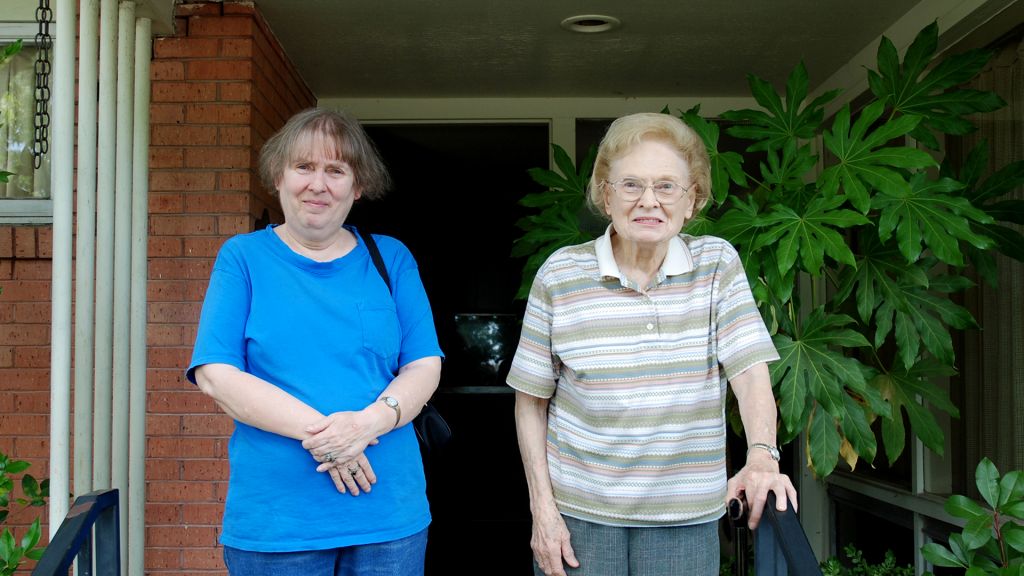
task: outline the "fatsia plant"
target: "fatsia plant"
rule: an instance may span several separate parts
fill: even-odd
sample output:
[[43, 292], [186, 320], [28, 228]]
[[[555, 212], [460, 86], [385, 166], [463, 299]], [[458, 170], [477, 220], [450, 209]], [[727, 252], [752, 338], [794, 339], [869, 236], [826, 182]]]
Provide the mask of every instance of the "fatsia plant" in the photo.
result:
[[[880, 43], [877, 69], [868, 72], [872, 98], [856, 109], [848, 104], [826, 119], [825, 108], [839, 93], [833, 90], [809, 100], [809, 77], [802, 63], [793, 70], [781, 95], [766, 81], [752, 75], [747, 79], [759, 109], [724, 112], [728, 134], [750, 142], [744, 154], [719, 151], [719, 125], [700, 116], [699, 106], [679, 114], [702, 137], [711, 158], [713, 201], [686, 232], [721, 236], [734, 244], [742, 255], [752, 290], [782, 359], [770, 366], [780, 416], [779, 439], [785, 443], [802, 435], [810, 466], [819, 477], [832, 473], [841, 458], [851, 467], [877, 457], [879, 430], [887, 461], [894, 462], [905, 449], [904, 413], [912, 431], [932, 451], [943, 453], [943, 434], [933, 411], [937, 409], [958, 417], [958, 411], [935, 380], [956, 373], [951, 331], [977, 326], [969, 312], [948, 297], [973, 285], [963, 272], [972, 264], [991, 279], [993, 249], [1021, 260], [1024, 238], [1004, 223], [1021, 223], [1023, 205], [1001, 198], [1024, 181], [1024, 162], [1015, 162], [982, 181], [981, 174], [986, 160], [984, 143], [972, 152], [958, 175], [950, 165], [939, 167], [932, 154], [918, 147], [939, 148], [943, 134], [962, 135], [973, 129], [969, 115], [988, 112], [1005, 105], [994, 93], [956, 88], [979, 73], [992, 53], [976, 50], [935, 61], [938, 29], [933, 23], [919, 33], [901, 62], [888, 38]], [[530, 216], [519, 223], [526, 232], [516, 245], [516, 255], [534, 255], [524, 272], [523, 296], [539, 264], [556, 248], [593, 237], [580, 231], [575, 213], [581, 205], [592, 158], [575, 169], [562, 152], [557, 172], [535, 169], [532, 177], [551, 191], [524, 197], [523, 204], [543, 208], [547, 219]]]

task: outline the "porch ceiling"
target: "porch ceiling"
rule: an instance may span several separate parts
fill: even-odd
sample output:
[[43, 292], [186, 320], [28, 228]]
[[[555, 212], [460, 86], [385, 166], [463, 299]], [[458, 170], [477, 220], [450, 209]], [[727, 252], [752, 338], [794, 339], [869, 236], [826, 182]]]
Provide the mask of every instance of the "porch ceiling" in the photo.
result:
[[[746, 73], [752, 72], [781, 86], [796, 62], [805, 61], [814, 89], [892, 25], [921, 0], [610, 0], [446, 0], [438, 2], [419, 0], [301, 0], [256, 0], [256, 4], [318, 98], [584, 97], [605, 98], [659, 96], [735, 96], [747, 94]], [[579, 14], [601, 14], [617, 17], [623, 23], [618, 30], [594, 34], [570, 33], [559, 26], [562, 19]]]

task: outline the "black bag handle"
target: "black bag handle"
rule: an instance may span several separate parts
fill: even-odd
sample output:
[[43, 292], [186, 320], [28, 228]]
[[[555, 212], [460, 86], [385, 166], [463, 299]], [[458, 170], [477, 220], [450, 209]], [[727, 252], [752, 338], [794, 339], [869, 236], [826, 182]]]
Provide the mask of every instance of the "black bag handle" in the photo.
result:
[[[452, 434], [450, 427], [434, 406], [428, 401], [414, 419], [412, 423], [421, 448], [421, 452], [425, 453], [442, 448], [450, 441]], [[390, 278], [378, 247], [372, 235], [359, 233], [375, 267], [389, 290], [389, 294], [393, 294], [390, 283]]]
[[391, 291], [390, 278], [378, 247], [371, 234], [360, 234], [361, 239], [362, 238], [373, 263], [381, 277], [385, 283], [390, 293]]

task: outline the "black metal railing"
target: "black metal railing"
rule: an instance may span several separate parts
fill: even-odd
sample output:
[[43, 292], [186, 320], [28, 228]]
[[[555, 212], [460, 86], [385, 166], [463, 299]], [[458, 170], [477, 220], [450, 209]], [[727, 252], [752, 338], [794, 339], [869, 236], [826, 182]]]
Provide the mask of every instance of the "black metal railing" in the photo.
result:
[[[119, 525], [119, 496], [117, 488], [91, 492], [77, 498], [32, 572], [32, 576], [49, 576], [66, 575], [73, 561], [79, 559], [79, 576], [116, 576], [120, 574]], [[94, 552], [96, 570], [93, 572]], [[95, 537], [92, 533], [95, 526]]]
[[[784, 512], [776, 511], [776, 499], [773, 492], [769, 492], [759, 524], [753, 535], [754, 544], [753, 567], [755, 576], [821, 576], [821, 570], [797, 517], [791, 506]], [[729, 506], [729, 517], [735, 531], [737, 576], [745, 576], [749, 575], [747, 513], [747, 509], [739, 500], [733, 500]]]

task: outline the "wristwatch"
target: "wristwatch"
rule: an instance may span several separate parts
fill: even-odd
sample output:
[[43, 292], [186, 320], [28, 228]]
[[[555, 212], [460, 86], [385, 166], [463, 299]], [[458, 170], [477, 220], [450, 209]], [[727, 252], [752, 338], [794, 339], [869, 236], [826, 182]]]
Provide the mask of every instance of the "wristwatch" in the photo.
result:
[[779, 449], [775, 446], [763, 443], [752, 443], [749, 448], [758, 448], [764, 450], [768, 452], [771, 458], [777, 462], [781, 460], [781, 455]]
[[380, 398], [387, 406], [391, 408], [396, 412], [396, 417], [395, 426], [396, 428], [401, 419], [401, 408], [397, 399], [393, 397], [389, 396], [384, 396]]

